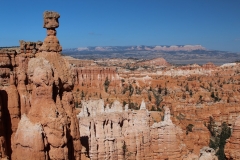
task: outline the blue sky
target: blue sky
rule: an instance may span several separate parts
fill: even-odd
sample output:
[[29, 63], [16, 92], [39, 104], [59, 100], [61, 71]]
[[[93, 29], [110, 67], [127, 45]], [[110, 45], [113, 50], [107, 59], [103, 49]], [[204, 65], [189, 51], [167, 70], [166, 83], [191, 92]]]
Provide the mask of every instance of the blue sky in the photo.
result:
[[46, 36], [46, 31], [43, 27], [43, 13], [45, 10], [56, 11], [60, 13], [60, 26], [57, 30], [57, 36], [63, 48], [70, 48], [92, 46], [113, 46], [136, 45], [173, 45], [196, 44], [200, 44], [209, 49], [240, 52], [240, 0], [43, 0], [39, 1], [35, 0], [0, 0], [0, 46], [8, 46], [19, 45], [18, 41], [22, 39], [26, 41], [43, 41]]

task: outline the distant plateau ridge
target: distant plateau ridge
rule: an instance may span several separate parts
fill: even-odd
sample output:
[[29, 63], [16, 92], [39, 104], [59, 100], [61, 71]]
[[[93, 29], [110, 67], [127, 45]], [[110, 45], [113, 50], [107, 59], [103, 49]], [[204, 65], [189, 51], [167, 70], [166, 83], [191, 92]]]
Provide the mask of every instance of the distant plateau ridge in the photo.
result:
[[65, 55], [71, 56], [75, 58], [86, 59], [114, 58], [119, 58], [123, 59], [126, 58], [143, 59], [147, 60], [161, 57], [165, 59], [169, 62], [173, 64], [191, 64], [195, 63], [200, 64], [204, 64], [208, 62], [212, 62], [217, 65], [221, 65], [225, 63], [235, 62], [240, 60], [240, 53], [228, 52], [226, 51], [210, 50], [200, 45], [155, 45], [153, 46], [142, 45], [138, 46], [107, 46], [81, 47], [75, 48], [63, 49], [62, 53]]

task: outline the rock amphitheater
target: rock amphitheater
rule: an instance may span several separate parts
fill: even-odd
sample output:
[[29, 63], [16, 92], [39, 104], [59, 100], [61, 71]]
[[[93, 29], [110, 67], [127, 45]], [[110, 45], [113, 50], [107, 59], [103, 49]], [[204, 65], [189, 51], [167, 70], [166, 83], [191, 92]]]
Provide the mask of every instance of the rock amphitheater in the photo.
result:
[[0, 49], [0, 159], [25, 160], [111, 160], [195, 160], [240, 159], [240, 109], [239, 105], [240, 99], [240, 64], [225, 65], [218, 67], [211, 63], [202, 66], [196, 65], [173, 67], [161, 58], [154, 61], [148, 61], [136, 64], [137, 66], [144, 65], [167, 65], [156, 72], [132, 71], [121, 68], [92, 65], [91, 61], [78, 62], [82, 65], [73, 64], [69, 59], [61, 55], [62, 48], [56, 35], [60, 16], [57, 12], [45, 11], [43, 27], [47, 29], [47, 36], [43, 42], [26, 42], [21, 40], [19, 49]]

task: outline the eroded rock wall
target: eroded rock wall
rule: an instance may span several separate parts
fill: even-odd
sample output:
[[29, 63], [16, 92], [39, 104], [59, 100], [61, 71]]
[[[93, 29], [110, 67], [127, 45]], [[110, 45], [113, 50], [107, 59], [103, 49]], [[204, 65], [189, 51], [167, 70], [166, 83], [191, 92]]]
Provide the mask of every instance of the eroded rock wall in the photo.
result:
[[232, 134], [230, 138], [225, 142], [227, 142], [224, 150], [225, 154], [228, 160], [229, 159], [240, 159], [240, 151], [239, 153], [240, 147], [240, 135], [239, 137], [240, 133], [240, 116], [238, 116], [234, 124]]
[[116, 71], [116, 68], [112, 67], [93, 67], [89, 66], [91, 67], [76, 67], [75, 70], [76, 74], [75, 85], [85, 86], [84, 85], [91, 87], [99, 87], [103, 89], [103, 85], [106, 80], [111, 81], [110, 85], [115, 86], [119, 85], [120, 79], [120, 78]]
[[[0, 52], [1, 63], [0, 64], [0, 88], [1, 90], [0, 94], [2, 101], [1, 108], [2, 120], [2, 126], [3, 128], [1, 132], [2, 132], [2, 140], [0, 143], [1, 146], [2, 144], [3, 151], [2, 156], [5, 157], [10, 156], [8, 155], [12, 153], [13, 142], [12, 141], [12, 137], [14, 136], [17, 129], [18, 123], [20, 119], [20, 112], [19, 97], [18, 92], [16, 86], [16, 74], [15, 69], [16, 65], [15, 60], [17, 53], [15, 50], [2, 49]], [[3, 147], [5, 146], [6, 148]]]
[[82, 157], [92, 159], [167, 159], [180, 159], [182, 156], [182, 152], [185, 150], [184, 145], [180, 138], [183, 133], [181, 129], [175, 126], [170, 119], [170, 111], [166, 106], [165, 111], [165, 116], [164, 121], [151, 125], [151, 120], [149, 111], [143, 107], [139, 110], [135, 111], [129, 110], [123, 110], [123, 106], [115, 100], [111, 106], [108, 105], [104, 107], [104, 103], [102, 99], [93, 101], [87, 101], [82, 103], [82, 110], [78, 116], [79, 118], [79, 124], [81, 136], [82, 148]]

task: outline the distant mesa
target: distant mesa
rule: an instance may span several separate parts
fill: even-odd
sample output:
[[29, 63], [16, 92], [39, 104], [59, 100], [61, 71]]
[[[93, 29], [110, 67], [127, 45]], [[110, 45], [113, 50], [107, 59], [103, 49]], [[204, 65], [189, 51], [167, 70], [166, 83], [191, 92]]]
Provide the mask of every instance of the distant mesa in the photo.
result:
[[186, 51], [201, 50], [206, 50], [206, 48], [205, 48], [200, 45], [187, 45], [181, 46], [174, 45], [170, 46], [157, 46], [152, 50], [157, 51], [157, 50], [164, 51]]
[[160, 45], [148, 46], [143, 45], [139, 46], [106, 46], [102, 47], [98, 46], [92, 47], [81, 47], [73, 49], [70, 50], [81, 51], [185, 51], [202, 50], [206, 50], [206, 48], [200, 45], [169, 45], [171, 46], [165, 45]]

